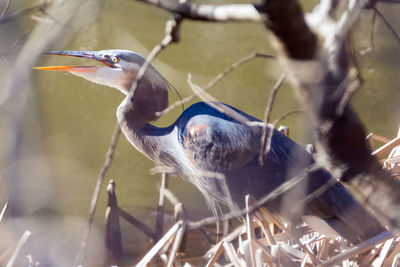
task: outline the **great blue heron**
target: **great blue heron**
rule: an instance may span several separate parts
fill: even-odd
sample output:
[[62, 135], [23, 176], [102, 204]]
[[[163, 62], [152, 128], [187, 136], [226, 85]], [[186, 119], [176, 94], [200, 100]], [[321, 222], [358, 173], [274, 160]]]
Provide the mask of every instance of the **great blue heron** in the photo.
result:
[[[234, 207], [243, 207], [245, 195], [249, 194], [258, 200], [294, 177], [313, 164], [313, 157], [293, 141], [274, 129], [269, 153], [265, 156], [263, 164], [259, 164], [258, 159], [260, 148], [261, 127], [245, 125], [202, 102], [189, 106], [171, 126], [164, 128], [155, 127], [149, 123], [155, 121], [160, 117], [156, 114], [168, 107], [168, 83], [155, 68], [149, 66], [133, 94], [128, 93], [138, 73], [139, 69], [145, 61], [143, 57], [136, 53], [124, 50], [104, 50], [102, 51], [54, 51], [47, 54], [87, 58], [103, 63], [97, 66], [54, 66], [37, 68], [44, 70], [66, 71], [96, 83], [116, 88], [127, 96], [117, 108], [117, 118], [123, 132], [132, 145], [148, 158], [162, 165], [170, 167], [196, 185], [210, 203], [216, 200]], [[355, 200], [342, 184], [336, 182], [327, 170], [317, 169], [309, 172], [305, 179], [265, 205], [272, 212], [296, 224], [302, 221], [308, 215], [321, 218], [339, 234], [351, 242], [356, 243], [365, 240], [385, 231], [384, 227]], [[304, 202], [303, 199], [327, 183], [333, 183], [326, 190]], [[234, 108], [232, 108], [250, 121], [260, 121]], [[224, 179], [216, 178], [221, 173]]]

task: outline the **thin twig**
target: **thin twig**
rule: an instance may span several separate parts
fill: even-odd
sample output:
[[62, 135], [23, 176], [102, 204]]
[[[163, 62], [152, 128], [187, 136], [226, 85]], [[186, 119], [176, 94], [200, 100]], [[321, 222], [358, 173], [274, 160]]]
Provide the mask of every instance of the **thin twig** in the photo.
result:
[[175, 239], [169, 254], [168, 261], [166, 267], [172, 267], [174, 262], [179, 248], [183, 238], [185, 231], [185, 229], [184, 224], [177, 232], [175, 236]]
[[[342, 95], [340, 102], [339, 101], [338, 106], [336, 109], [336, 115], [338, 118], [342, 116], [345, 109], [352, 96], [357, 90], [360, 86], [361, 83], [360, 80], [355, 78], [355, 80], [348, 85], [347, 86], [345, 85], [346, 90], [345, 91]], [[355, 72], [355, 76], [357, 76], [358, 70], [356, 74]]]
[[214, 246], [215, 250], [215, 252], [210, 258], [206, 265], [206, 267], [210, 267], [214, 266], [214, 265], [222, 254], [223, 253], [223, 249], [222, 242], [219, 242], [218, 244]]
[[19, 10], [7, 16], [0, 16], [0, 24], [3, 23], [7, 23], [17, 19], [23, 16], [32, 12], [36, 12], [38, 11], [43, 12], [49, 5], [49, 3], [45, 2], [39, 4], [25, 9]]
[[[270, 116], [275, 98], [279, 88], [280, 88], [285, 78], [286, 74], [285, 73], [280, 76], [280, 77], [271, 91], [268, 101], [268, 102], [265, 109], [263, 121], [264, 123], [268, 124], [270, 119]], [[268, 135], [273, 135], [273, 130], [267, 131], [267, 127], [263, 127], [262, 129], [260, 150], [259, 153], [259, 162], [260, 166], [262, 166], [264, 161], [264, 156], [268, 153], [270, 146], [270, 142], [266, 144], [267, 136]], [[268, 140], [272, 139], [273, 138], [268, 138]]]
[[166, 34], [162, 41], [152, 49], [152, 50], [149, 54], [144, 63], [139, 70], [137, 76], [130, 89], [130, 95], [132, 98], [134, 92], [141, 81], [147, 69], [151, 63], [157, 56], [160, 52], [173, 42], [177, 41], [176, 37], [180, 35], [177, 34], [177, 29], [180, 25], [181, 19], [179, 16], [174, 16], [166, 22]]
[[141, 260], [136, 266], [138, 267], [142, 267], [147, 266], [147, 265], [151, 260], [164, 246], [170, 239], [174, 237], [178, 230], [185, 226], [184, 225], [183, 221], [179, 221], [169, 229], [165, 235], [155, 244]]
[[2, 13], [1, 11], [0, 17], [3, 17], [5, 15], [9, 8], [11, 3], [11, 0], [5, 0], [7, 1], [5, 7], [4, 6]]
[[270, 119], [270, 116], [272, 109], [278, 90], [281, 86], [285, 78], [286, 74], [282, 74], [274, 86], [270, 94], [267, 105], [266, 106], [264, 114], [264, 120], [262, 120], [266, 123], [269, 123]]
[[307, 252], [314, 264], [320, 264], [321, 262], [312, 252], [306, 245], [302, 244], [298, 238], [282, 223], [274, 216], [268, 211], [262, 207], [262, 208], [259, 209], [261, 216], [265, 216], [267, 218], [276, 225], [282, 230], [286, 232], [294, 242], [298, 244], [303, 250]]
[[1, 223], [3, 219], [8, 208], [8, 200], [7, 200], [4, 205], [0, 213], [0, 221]]
[[245, 200], [246, 207], [245, 205], [245, 207], [247, 211], [246, 216], [245, 222], [247, 235], [247, 239], [249, 242], [249, 254], [251, 266], [255, 266], [254, 250], [255, 250], [252, 243], [254, 242], [255, 238], [254, 228], [253, 219], [253, 215], [254, 214], [250, 213], [249, 209], [251, 198], [251, 196], [250, 195], [246, 195]]
[[4, 51], [0, 52], [0, 57], [5, 57], [10, 54], [19, 47], [20, 43], [22, 45], [24, 41], [25, 41], [31, 32], [30, 30], [21, 35], [13, 44], [12, 44], [8, 47], [6, 51]]
[[139, 229], [149, 237], [156, 241], [157, 238], [156, 233], [145, 224], [131, 215], [127, 212], [121, 208], [118, 208], [119, 215], [127, 221]]
[[249, 205], [248, 211], [246, 208], [236, 211], [232, 211], [228, 213], [217, 218], [215, 217], [211, 217], [205, 218], [196, 222], [188, 222], [187, 228], [188, 230], [195, 229], [208, 225], [214, 224], [218, 222], [224, 221], [239, 217], [244, 215], [248, 212], [253, 212], [259, 207], [264, 205], [268, 202], [273, 200], [302, 181], [307, 177], [308, 173], [312, 172], [320, 168], [318, 165], [314, 164], [306, 168], [297, 175], [276, 188], [268, 194], [256, 201], [250, 206]]
[[391, 25], [389, 22], [378, 9], [374, 6], [373, 9], [375, 12], [382, 20], [386, 26], [392, 33], [397, 41], [400, 43], [400, 37], [395, 30]]
[[360, 52], [363, 56], [364, 55], [374, 50], [375, 46], [375, 33], [376, 17], [377, 13], [375, 12], [373, 12], [371, 22], [370, 39], [370, 47], [369, 47], [365, 49]]
[[294, 111], [290, 111], [286, 113], [285, 113], [279, 117], [275, 119], [272, 123], [273, 126], [277, 125], [279, 122], [287, 118], [287, 117], [295, 114], [304, 113], [304, 111], [300, 110], [292, 110]]
[[14, 264], [22, 247], [30, 236], [31, 234], [31, 232], [27, 230], [24, 233], [20, 239], [16, 248], [12, 256], [8, 262], [6, 266], [6, 267], [10, 267], [14, 266]]
[[164, 171], [161, 176], [161, 184], [159, 196], [159, 202], [157, 208], [156, 228], [156, 242], [160, 238], [163, 232], [164, 214], [165, 190], [167, 189], [168, 185], [168, 174]]
[[235, 4], [217, 5], [197, 4], [186, 1], [153, 0], [139, 0], [139, 1], [156, 6], [160, 8], [176, 14], [178, 14], [185, 18], [193, 20], [220, 22], [236, 21], [243, 22], [251, 21], [256, 22], [261, 21], [261, 17], [254, 5], [250, 4]]
[[252, 124], [248, 124], [251, 122], [248, 118], [231, 108], [218, 101], [218, 100], [209, 94], [207, 93], [196, 84], [193, 83], [191, 79], [191, 74], [189, 74], [188, 77], [188, 82], [195, 95], [205, 102], [210, 106], [222, 113], [236, 120], [241, 123], [246, 125], [253, 126]]
[[352, 247], [340, 254], [331, 258], [323, 263], [323, 266], [332, 266], [336, 263], [342, 262], [343, 260], [348, 259], [355, 255], [359, 254], [372, 248], [377, 244], [385, 241], [393, 237], [393, 235], [391, 231], [387, 231], [385, 232], [365, 241], [356, 246]]
[[[180, 202], [176, 196], [167, 188], [164, 188], [164, 194], [165, 198], [169, 200], [170, 203], [174, 206], [175, 206], [180, 203]], [[207, 232], [204, 228], [200, 227], [198, 230], [201, 232], [210, 244], [215, 244], [215, 241], [211, 239], [211, 238]], [[190, 216], [184, 207], [183, 208], [184, 216], [189, 220], [190, 220]]]
[[[286, 113], [274, 120], [273, 124], [269, 124], [266, 122], [267, 123], [263, 125], [263, 132], [265, 129], [265, 132], [262, 137], [262, 139], [264, 135], [267, 139], [261, 140], [264, 141], [264, 145], [263, 143], [260, 148], [259, 163], [261, 165], [263, 165], [264, 157], [269, 151], [271, 146], [273, 134], [274, 134], [274, 130], [277, 123], [285, 118], [290, 115], [300, 113], [303, 111], [298, 111], [294, 110], [296, 111], [291, 111]], [[266, 128], [270, 128], [270, 132], [267, 132]]]
[[94, 192], [91, 201], [89, 210], [89, 214], [88, 223], [81, 243], [81, 247], [77, 256], [75, 264], [77, 266], [83, 264], [84, 258], [86, 252], [87, 244], [92, 223], [93, 223], [95, 211], [96, 211], [97, 204], [101, 190], [104, 180], [106, 174], [111, 165], [115, 151], [121, 131], [118, 122], [114, 129], [114, 131], [111, 140], [110, 145], [106, 154], [106, 159], [98, 175], [96, 184]]
[[[275, 59], [275, 57], [271, 55], [257, 53], [255, 52], [254, 52], [242, 58], [237, 61], [220, 73], [210, 81], [207, 85], [202, 88], [203, 91], [207, 91], [213, 87], [226, 76], [234, 70], [244, 64], [256, 58], [264, 58]], [[177, 101], [162, 111], [156, 113], [157, 116], [162, 116], [169, 112], [177, 107], [181, 106], [183, 104], [187, 103], [193, 99], [196, 95], [195, 94], [191, 94], [191, 95], [179, 101]]]
[[380, 157], [384, 154], [390, 151], [395, 147], [399, 145], [400, 145], [400, 137], [397, 137], [392, 140], [379, 148], [370, 154], [376, 157]]

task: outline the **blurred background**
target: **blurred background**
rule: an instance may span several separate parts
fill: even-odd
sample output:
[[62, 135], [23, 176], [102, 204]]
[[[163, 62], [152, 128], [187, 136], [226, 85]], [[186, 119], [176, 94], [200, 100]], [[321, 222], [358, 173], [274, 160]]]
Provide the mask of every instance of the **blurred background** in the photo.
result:
[[[8, 217], [0, 223], [0, 254], [15, 244], [26, 229], [32, 231], [32, 237], [28, 243], [36, 261], [53, 266], [68, 266], [74, 262], [86, 224], [88, 211], [98, 172], [103, 164], [116, 121], [115, 111], [124, 96], [116, 90], [91, 83], [67, 73], [35, 71], [32, 66], [82, 64], [82, 60], [57, 57], [41, 56], [40, 52], [51, 50], [82, 50], [129, 49], [145, 56], [163, 39], [165, 23], [170, 16], [167, 12], [132, 0], [74, 1], [62, 1], [42, 2], [30, 0], [0, 1], [0, 208], [10, 199], [12, 208]], [[231, 23], [219, 24], [184, 21], [181, 30], [181, 41], [168, 47], [153, 64], [184, 98], [192, 93], [186, 81], [189, 73], [193, 75], [193, 82], [204, 85], [231, 64], [252, 52], [272, 54], [268, 34], [261, 23]], [[360, 53], [370, 47], [372, 11], [365, 10], [353, 34], [353, 48], [365, 82], [352, 99], [352, 104], [364, 123], [367, 131], [391, 138], [396, 137], [400, 122], [400, 82], [399, 78], [400, 44], [380, 19], [376, 17], [375, 34], [375, 48], [367, 53]], [[106, 177], [106, 184], [110, 178], [115, 180], [119, 205], [153, 228], [161, 175], [150, 175], [150, 169], [155, 165], [137, 151], [121, 135], [113, 163]], [[271, 90], [282, 72], [278, 62], [266, 59], [256, 59], [236, 70], [213, 88], [211, 94], [220, 100], [261, 119]], [[172, 177], [168, 186], [184, 205], [194, 220], [211, 215], [200, 193], [191, 185], [179, 178]], [[101, 195], [89, 244], [88, 261], [93, 266], [105, 264], [103, 238], [106, 191], [104, 186]], [[123, 245], [133, 258], [138, 257], [148, 246], [146, 236], [122, 220]], [[290, 137], [302, 145], [313, 142], [308, 132], [309, 124], [304, 115], [298, 114], [289, 117], [280, 123], [290, 127]], [[273, 120], [289, 111], [300, 109], [289, 84], [285, 82], [279, 91], [272, 113]], [[379, 4], [378, 8], [396, 31], [400, 33], [400, 6]], [[159, 126], [170, 125], [179, 115], [183, 108], [177, 108], [155, 123]], [[310, 12], [318, 1], [303, 1], [303, 8]], [[170, 103], [179, 100], [178, 94], [170, 90]], [[221, 0], [217, 4], [229, 3]]]

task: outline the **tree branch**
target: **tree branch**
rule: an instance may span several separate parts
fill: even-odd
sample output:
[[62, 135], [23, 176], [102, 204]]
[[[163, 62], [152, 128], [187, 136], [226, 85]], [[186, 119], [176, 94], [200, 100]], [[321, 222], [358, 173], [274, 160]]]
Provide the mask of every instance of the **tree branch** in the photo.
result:
[[[225, 69], [224, 71], [220, 73], [210, 81], [207, 85], [202, 88], [202, 91], [206, 91], [212, 88], [213, 87], [230, 73], [242, 65], [256, 58], [262, 58], [275, 59], [275, 57], [271, 55], [262, 54], [254, 52], [249, 55], [242, 58], [235, 62], [230, 66]], [[197, 94], [191, 94], [191, 95], [172, 104], [161, 112], [157, 112], [156, 115], [161, 117], [175, 108], [192, 100], [196, 95]]]
[[[262, 14], [265, 24], [278, 41], [277, 48], [282, 62], [305, 110], [308, 114], [314, 129], [314, 134], [317, 140], [318, 152], [317, 161], [330, 169], [335, 177], [348, 183], [354, 196], [369, 209], [382, 216], [378, 218], [384, 225], [388, 225], [394, 230], [400, 231], [400, 218], [398, 213], [393, 211], [400, 205], [400, 184], [392, 179], [389, 174], [384, 171], [375, 159], [365, 141], [365, 133], [363, 125], [355, 113], [348, 104], [352, 91], [357, 88], [356, 84], [348, 83], [348, 72], [350, 59], [347, 41], [348, 35], [367, 1], [355, 0], [349, 1], [346, 9], [338, 21], [330, 21], [330, 28], [317, 31], [321, 36], [322, 44], [318, 44], [316, 36], [311, 32], [304, 21], [302, 11], [295, 0], [269, 0], [263, 2], [258, 9]], [[319, 26], [313, 23], [314, 28]]]
[[240, 21], [247, 21], [260, 22], [261, 18], [259, 14], [254, 6], [250, 4], [236, 4], [218, 5], [196, 4], [191, 3], [187, 2], [164, 0], [137, 0], [145, 3], [153, 5], [173, 13], [179, 14], [184, 18], [188, 18], [193, 20], [208, 21], [217, 22]]
[[394, 29], [389, 22], [378, 9], [374, 5], [373, 9], [375, 13], [376, 14], [380, 17], [386, 26], [391, 32], [395, 38], [398, 43], [400, 43], [400, 37]]
[[[261, 138], [260, 142], [259, 161], [260, 166], [262, 166], [264, 162], [264, 157], [268, 152], [270, 148], [270, 141], [272, 140], [273, 131], [267, 131], [267, 127], [263, 127], [262, 130]], [[263, 121], [265, 124], [269, 123], [270, 119], [270, 112], [271, 114], [273, 104], [278, 90], [281, 86], [285, 78], [286, 74], [282, 74], [271, 91], [268, 101], [268, 102], [265, 109]], [[268, 140], [269, 142], [265, 142]]]
[[5, 8], [0, 16], [0, 24], [3, 23], [7, 23], [17, 19], [24, 16], [25, 15], [33, 12], [37, 12], [38, 11], [43, 12], [49, 7], [50, 3], [50, 2], [45, 1], [37, 5], [24, 9], [19, 10], [7, 16], [4, 16], [6, 10]]

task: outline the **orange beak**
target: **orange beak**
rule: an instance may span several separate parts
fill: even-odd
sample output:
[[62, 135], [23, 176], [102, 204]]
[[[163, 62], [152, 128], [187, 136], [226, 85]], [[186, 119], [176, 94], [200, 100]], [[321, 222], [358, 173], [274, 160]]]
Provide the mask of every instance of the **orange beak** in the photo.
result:
[[98, 70], [99, 66], [47, 66], [43, 67], [32, 67], [35, 69], [41, 70], [56, 71], [60, 71], [79, 72], [95, 72]]
[[[94, 51], [53, 51], [42, 54], [49, 55], [54, 55], [74, 57], [80, 57], [94, 60], [102, 63], [110, 68], [114, 68], [113, 64], [108, 57], [102, 57], [98, 52]], [[42, 70], [55, 71], [81, 72], [96, 72], [100, 66], [47, 66], [43, 67], [34, 67], [34, 69]]]

